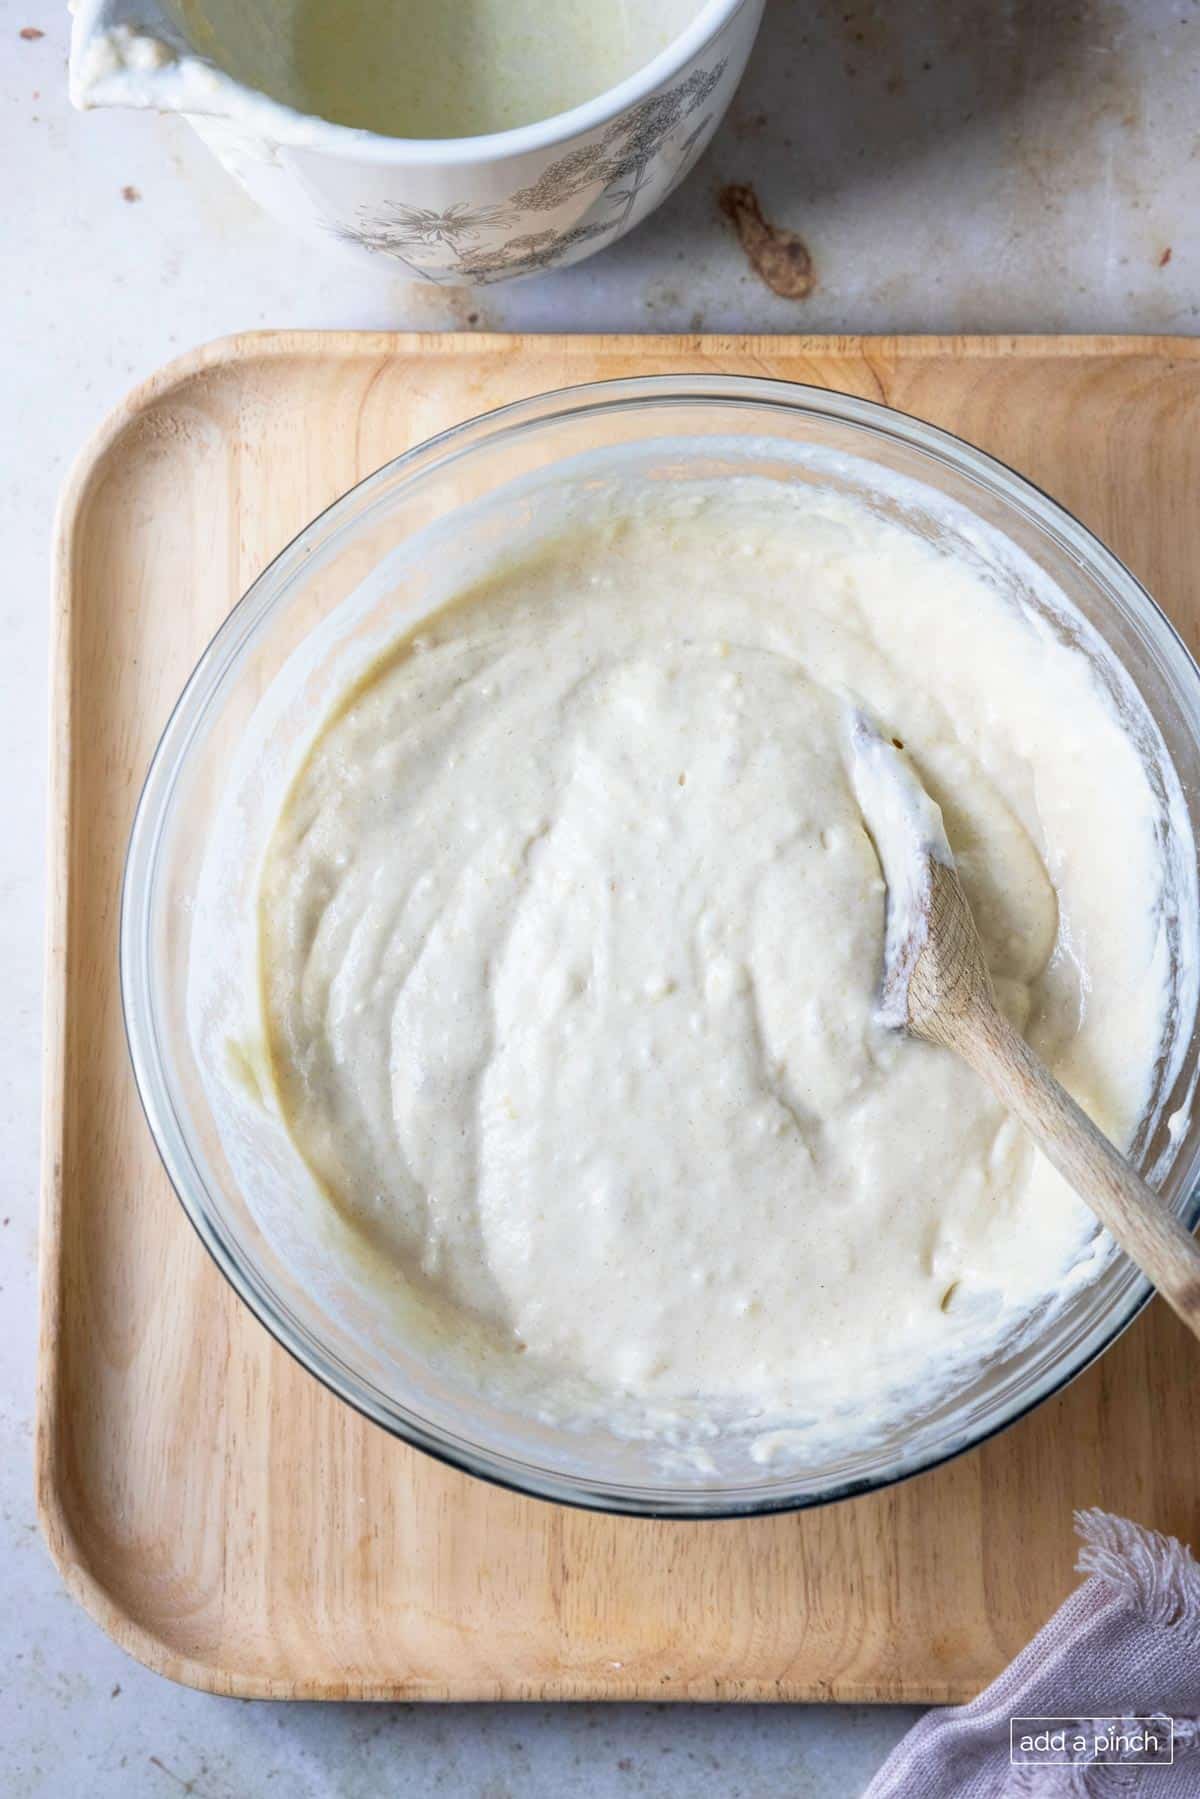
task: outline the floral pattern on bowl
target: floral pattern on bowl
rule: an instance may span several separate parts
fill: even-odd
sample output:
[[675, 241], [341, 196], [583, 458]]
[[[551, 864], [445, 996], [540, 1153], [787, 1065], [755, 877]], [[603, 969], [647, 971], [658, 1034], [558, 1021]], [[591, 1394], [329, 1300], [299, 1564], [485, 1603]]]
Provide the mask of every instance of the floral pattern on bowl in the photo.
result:
[[[711, 103], [729, 64], [724, 57], [712, 67], [695, 69], [685, 80], [618, 116], [600, 135], [554, 160], [533, 184], [517, 191], [502, 205], [476, 205], [461, 200], [440, 211], [395, 203], [364, 214], [354, 225], [335, 227], [337, 236], [402, 263], [412, 273], [435, 281], [480, 284], [536, 273], [579, 258], [626, 231], [679, 183], [707, 144], [720, 114]], [[566, 228], [549, 225], [531, 229], [541, 218], [573, 207], [586, 196], [585, 212]]]

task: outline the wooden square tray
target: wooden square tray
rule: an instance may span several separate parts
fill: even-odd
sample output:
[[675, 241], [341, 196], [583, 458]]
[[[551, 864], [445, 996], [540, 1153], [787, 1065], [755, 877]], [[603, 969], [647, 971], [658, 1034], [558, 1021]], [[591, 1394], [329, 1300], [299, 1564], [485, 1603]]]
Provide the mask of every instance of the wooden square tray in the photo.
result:
[[1072, 1507], [1098, 1503], [1194, 1541], [1200, 1536], [1200, 1362], [1182, 1327], [1157, 1303], [1089, 1374], [1012, 1430], [937, 1472], [871, 1498], [771, 1520], [701, 1524], [610, 1519], [521, 1499], [451, 1471], [392, 1440], [331, 1397], [268, 1338], [209, 1263], [164, 1178], [134, 1092], [120, 1018], [116, 947], [121, 866], [136, 793], [167, 712], [204, 643], [253, 576], [317, 511], [369, 470], [445, 425], [517, 397], [583, 380], [670, 371], [742, 371], [808, 382], [878, 399], [948, 427], [1004, 458], [1067, 504], [1116, 548], [1196, 645], [1200, 622], [1200, 346], [1186, 340], [599, 338], [270, 334], [238, 338], [185, 357], [134, 392], [82, 456], [63, 502], [57, 541], [38, 1486], [43, 1529], [70, 1590], [122, 1646], [168, 1676], [225, 1694], [285, 1697], [963, 1700], [993, 1676], [1073, 1586]]

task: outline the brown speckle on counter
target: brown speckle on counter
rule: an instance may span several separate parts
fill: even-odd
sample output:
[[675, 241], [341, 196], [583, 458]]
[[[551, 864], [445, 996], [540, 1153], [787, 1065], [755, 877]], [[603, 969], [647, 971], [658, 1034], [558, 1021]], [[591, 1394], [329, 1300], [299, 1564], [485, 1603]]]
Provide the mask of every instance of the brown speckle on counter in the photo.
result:
[[767, 131], [769, 122], [768, 114], [764, 111], [749, 113], [735, 105], [731, 113], [730, 122], [733, 134], [739, 141], [762, 136]]
[[812, 257], [805, 242], [793, 231], [772, 224], [765, 218], [754, 187], [743, 184], [732, 184], [723, 188], [719, 195], [720, 210], [733, 224], [742, 248], [753, 270], [772, 291], [784, 298], [803, 300], [813, 291], [816, 279]]
[[32, 26], [26, 26], [20, 30], [19, 35], [22, 40], [29, 42], [33, 42], [42, 39], [45, 35], [44, 31], [39, 28]]
[[1166, 267], [1171, 261], [1173, 252], [1171, 246], [1168, 246], [1163, 249], [1158, 259], [1158, 266], [1162, 268]]
[[135, 203], [140, 201], [142, 197], [140, 191], [135, 186], [129, 185], [124, 185], [121, 190], [121, 195], [124, 201], [128, 203]]
[[477, 290], [467, 286], [445, 286], [427, 281], [405, 282], [402, 287], [407, 325], [419, 330], [475, 330], [485, 332], [493, 328], [490, 318]]

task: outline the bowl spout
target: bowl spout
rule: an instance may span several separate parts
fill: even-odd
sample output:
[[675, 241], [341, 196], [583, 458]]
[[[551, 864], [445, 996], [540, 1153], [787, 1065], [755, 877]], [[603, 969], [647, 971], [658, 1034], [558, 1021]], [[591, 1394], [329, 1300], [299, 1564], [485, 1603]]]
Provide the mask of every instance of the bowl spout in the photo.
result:
[[220, 115], [230, 111], [226, 91], [233, 83], [198, 56], [174, 10], [153, 0], [75, 0], [69, 63], [69, 92], [73, 104], [82, 109], [114, 106]]

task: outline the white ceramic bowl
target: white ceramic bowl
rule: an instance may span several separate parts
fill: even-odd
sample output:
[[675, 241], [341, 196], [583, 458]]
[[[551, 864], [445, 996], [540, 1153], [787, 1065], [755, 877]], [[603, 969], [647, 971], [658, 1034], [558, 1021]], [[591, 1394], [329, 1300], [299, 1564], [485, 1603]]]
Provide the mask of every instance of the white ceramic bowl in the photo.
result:
[[79, 0], [71, 38], [71, 98], [79, 107], [128, 106], [181, 112], [234, 176], [266, 209], [310, 235], [399, 263], [409, 275], [447, 284], [484, 284], [572, 264], [613, 242], [646, 218], [687, 174], [706, 146], [733, 97], [759, 27], [765, 0], [705, 0], [683, 32], [659, 55], [618, 86], [559, 116], [488, 136], [429, 140], [385, 137], [306, 116], [242, 85], [198, 53], [183, 29], [175, 0]]

